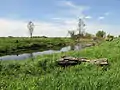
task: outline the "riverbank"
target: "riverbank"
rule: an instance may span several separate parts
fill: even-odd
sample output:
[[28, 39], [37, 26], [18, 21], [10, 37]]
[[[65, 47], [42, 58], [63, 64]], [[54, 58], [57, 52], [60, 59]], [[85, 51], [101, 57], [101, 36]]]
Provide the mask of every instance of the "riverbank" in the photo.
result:
[[[66, 46], [73, 45], [73, 46], [77, 44], [79, 42], [77, 42], [74, 40], [70, 38], [51, 38], [41, 37], [35, 38], [19, 37], [15, 37], [7, 38], [9, 37], [4, 37], [2, 38], [1, 36], [0, 41], [0, 56], [8, 55], [12, 55], [13, 54], [17, 55], [25, 53], [30, 53], [48, 50], [57, 50], [61, 49], [61, 48]], [[84, 43], [82, 44], [87, 43], [93, 43], [93, 40], [89, 39], [81, 39], [79, 43]]]
[[[34, 59], [34, 60], [16, 61], [1, 61], [0, 68], [0, 72], [1, 80], [0, 85], [1, 89], [6, 90], [4, 89], [11, 90], [19, 90], [17, 89], [25, 90], [29, 89], [36, 90], [81, 90], [119, 90], [120, 88], [120, 82], [119, 84], [120, 78], [119, 79], [120, 75], [120, 54], [119, 56], [120, 50], [120, 38], [118, 39], [116, 39], [110, 42], [104, 42], [101, 44], [100, 45], [84, 49], [85, 50], [79, 51], [72, 51], [64, 53], [55, 54], [49, 55], [39, 56]], [[109, 63], [110, 65], [106, 67], [101, 67], [87, 63], [83, 63], [79, 65], [74, 66], [65, 68], [62, 68], [56, 65], [56, 60], [57, 60], [64, 55], [76, 57], [86, 57], [90, 59], [103, 58], [108, 58]]]
[[17, 54], [24, 52], [29, 52], [39, 50], [43, 51], [41, 50], [54, 49], [52, 48], [56, 49], [60, 49], [60, 48], [65, 46], [68, 45], [74, 41], [69, 38], [30, 38], [24, 37], [26, 38], [20, 37], [16, 38], [16, 37], [9, 38], [5, 37], [7, 38], [0, 38], [0, 56], [8, 54], [19, 53]]

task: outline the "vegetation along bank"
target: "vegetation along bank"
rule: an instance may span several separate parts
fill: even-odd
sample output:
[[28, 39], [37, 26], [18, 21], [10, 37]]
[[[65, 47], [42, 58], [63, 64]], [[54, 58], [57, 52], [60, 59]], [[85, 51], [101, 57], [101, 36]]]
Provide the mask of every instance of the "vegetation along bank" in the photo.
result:
[[58, 49], [67, 45], [71, 43], [73, 42], [71, 41], [74, 41], [69, 38], [45, 38], [47, 37], [43, 38], [35, 38], [19, 37], [10, 37], [12, 38], [2, 37], [4, 38], [0, 38], [0, 55], [11, 54], [18, 52], [16, 53], [22, 53], [23, 51], [26, 52], [24, 51], [28, 52], [32, 50], [43, 50], [50, 49], [55, 48], [53, 49]]
[[[120, 50], [120, 38], [117, 38], [110, 42], [106, 41], [101, 44], [97, 46], [91, 47], [84, 49], [81, 51], [72, 51], [64, 53], [55, 54], [49, 55], [39, 56], [32, 60], [31, 59], [22, 61], [1, 61], [0, 66], [0, 78], [1, 76], [0, 86], [1, 90], [19, 90], [17, 89], [24, 90], [29, 90], [27, 89], [36, 90], [120, 90], [120, 82], [119, 84], [120, 78], [120, 54], [119, 56]], [[108, 58], [109, 64], [109, 66], [102, 66], [104, 67], [94, 65], [87, 63], [82, 63], [79, 65], [63, 68], [59, 66], [56, 64], [56, 60], [57, 60], [64, 55], [76, 57], [86, 57], [90, 59], [104, 58]]]

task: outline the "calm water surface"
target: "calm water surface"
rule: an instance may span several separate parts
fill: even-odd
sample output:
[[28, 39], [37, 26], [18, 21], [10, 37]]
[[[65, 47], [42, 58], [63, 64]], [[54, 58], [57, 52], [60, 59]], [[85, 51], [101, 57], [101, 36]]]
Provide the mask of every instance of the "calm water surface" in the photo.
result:
[[46, 55], [55, 53], [66, 52], [72, 50], [81, 50], [82, 49], [82, 45], [76, 45], [74, 46], [70, 46], [64, 47], [59, 50], [47, 50], [40, 52], [26, 53], [21, 54], [17, 55], [10, 55], [2, 56], [1, 55], [0, 60], [24, 60], [29, 58], [33, 58], [39, 55], [43, 55], [48, 54]]

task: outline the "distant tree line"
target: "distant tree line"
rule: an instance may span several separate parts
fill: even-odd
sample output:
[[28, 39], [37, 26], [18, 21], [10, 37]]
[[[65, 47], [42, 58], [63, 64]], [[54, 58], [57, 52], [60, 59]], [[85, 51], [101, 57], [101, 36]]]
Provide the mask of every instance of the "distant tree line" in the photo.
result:
[[[85, 33], [80, 35], [79, 34], [75, 34], [75, 33], [74, 29], [73, 31], [68, 31], [68, 33], [69, 33], [71, 38], [73, 39], [86, 38], [91, 39], [95, 38], [98, 39], [96, 38], [101, 39], [107, 39], [105, 40], [110, 41], [114, 39], [114, 36], [109, 34], [107, 35], [106, 36], [106, 32], [102, 30], [96, 31], [98, 32], [94, 35], [89, 33]], [[118, 36], [119, 38], [120, 36], [120, 35]]]

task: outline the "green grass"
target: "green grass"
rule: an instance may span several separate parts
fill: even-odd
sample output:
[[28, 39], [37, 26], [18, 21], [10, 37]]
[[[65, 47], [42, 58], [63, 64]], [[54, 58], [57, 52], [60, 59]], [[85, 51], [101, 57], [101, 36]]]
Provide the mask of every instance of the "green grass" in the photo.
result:
[[[51, 48], [53, 48], [57, 49], [59, 46], [59, 48], [67, 45], [68, 44], [69, 44], [74, 41], [70, 40], [72, 39], [66, 38], [25, 38], [19, 37], [21, 38], [17, 38], [13, 37], [15, 38], [0, 38], [0, 55], [15, 53], [17, 52], [17, 53], [19, 52], [28, 51], [32, 49], [32, 50], [36, 50], [40, 49], [38, 50], [43, 50]], [[16, 43], [17, 42], [19, 43]]]
[[[120, 90], [120, 43], [120, 39], [116, 39], [110, 42], [104, 42], [98, 46], [87, 48], [81, 51], [71, 51], [66, 53], [62, 53], [49, 55], [39, 56], [32, 60], [31, 59], [22, 61], [1, 61], [0, 68], [0, 86], [1, 90]], [[92, 65], [88, 63], [83, 63], [79, 65], [69, 67], [65, 68], [60, 67], [56, 64], [56, 60], [60, 58], [63, 55], [68, 55], [76, 57], [87, 57], [91, 59], [100, 58], [108, 58], [109, 62], [110, 65], [106, 67], [102, 67], [94, 65]]]

